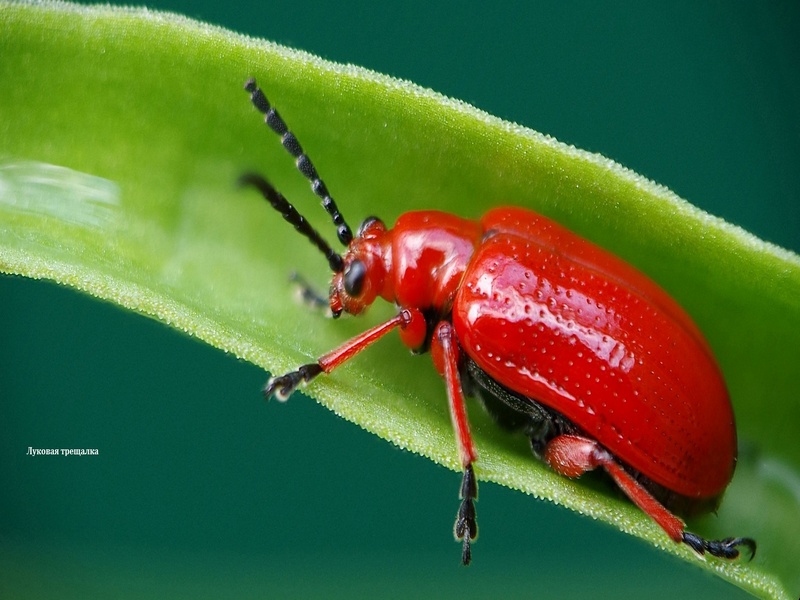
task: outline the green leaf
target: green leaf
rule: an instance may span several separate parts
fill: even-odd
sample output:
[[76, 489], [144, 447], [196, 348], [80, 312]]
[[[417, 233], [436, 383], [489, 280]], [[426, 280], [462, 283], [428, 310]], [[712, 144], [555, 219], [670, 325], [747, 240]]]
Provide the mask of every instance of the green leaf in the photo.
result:
[[[672, 193], [599, 156], [583, 152], [405, 82], [244, 37], [180, 17], [147, 11], [53, 4], [0, 4], [0, 64], [2, 132], [0, 139], [0, 271], [53, 280], [155, 318], [269, 370], [280, 373], [312, 359], [391, 313], [391, 307], [376, 307], [366, 319], [322, 320], [287, 298], [285, 276], [295, 265], [313, 282], [328, 278], [325, 262], [252, 193], [235, 189], [236, 176], [249, 169], [263, 171], [331, 239], [332, 229], [272, 133], [264, 128], [241, 87], [253, 74], [301, 140], [352, 224], [374, 213], [390, 223], [401, 213], [414, 208], [436, 208], [475, 218], [492, 205], [510, 202], [536, 209], [619, 254], [652, 276], [683, 304], [705, 332], [722, 365], [732, 393], [742, 448], [737, 473], [718, 514], [690, 522], [692, 529], [707, 536], [748, 535], [759, 540], [758, 556], [750, 563], [699, 559], [689, 549], [671, 543], [647, 517], [623, 500], [583, 482], [564, 480], [533, 461], [523, 440], [503, 434], [477, 409], [470, 415], [480, 456], [478, 476], [530, 493], [607, 522], [763, 597], [789, 598], [800, 590], [800, 521], [797, 517], [800, 459], [795, 429], [800, 420], [800, 384], [795, 372], [800, 360], [800, 259], [692, 207]], [[339, 415], [396, 444], [456, 470], [458, 466], [442, 383], [432, 368], [413, 359], [399, 360], [403, 347], [393, 338], [308, 389], [308, 393]]]

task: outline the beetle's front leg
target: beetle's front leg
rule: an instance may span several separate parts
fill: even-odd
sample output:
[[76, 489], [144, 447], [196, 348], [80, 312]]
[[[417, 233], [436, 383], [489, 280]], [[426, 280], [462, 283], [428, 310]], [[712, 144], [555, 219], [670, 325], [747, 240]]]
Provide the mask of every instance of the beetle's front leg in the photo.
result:
[[310, 363], [300, 367], [296, 370], [280, 376], [271, 377], [264, 388], [263, 393], [266, 399], [268, 399], [273, 396], [278, 400], [282, 402], [286, 401], [300, 384], [309, 382], [318, 375], [322, 373], [323, 369], [319, 363]]
[[414, 318], [414, 311], [403, 308], [395, 317], [364, 332], [352, 338], [337, 348], [319, 358], [316, 363], [311, 363], [301, 366], [298, 370], [279, 376], [272, 377], [268, 382], [263, 391], [267, 399], [274, 395], [279, 401], [285, 401], [301, 383], [307, 383], [322, 373], [328, 373], [377, 341], [396, 327], [405, 328]]
[[328, 297], [323, 295], [310, 284], [306, 280], [303, 276], [296, 272], [292, 272], [289, 278], [295, 285], [296, 292], [299, 300], [304, 304], [322, 313], [327, 313], [328, 316], [332, 316], [330, 309]]
[[431, 344], [431, 350], [434, 364], [445, 380], [451, 417], [456, 436], [460, 460], [463, 470], [460, 492], [461, 503], [456, 518], [454, 529], [455, 538], [462, 542], [462, 564], [467, 565], [471, 562], [471, 542], [476, 539], [478, 532], [475, 505], [478, 495], [478, 488], [472, 465], [477, 459], [477, 453], [469, 429], [464, 396], [458, 371], [459, 347], [452, 324], [443, 320], [435, 328]]

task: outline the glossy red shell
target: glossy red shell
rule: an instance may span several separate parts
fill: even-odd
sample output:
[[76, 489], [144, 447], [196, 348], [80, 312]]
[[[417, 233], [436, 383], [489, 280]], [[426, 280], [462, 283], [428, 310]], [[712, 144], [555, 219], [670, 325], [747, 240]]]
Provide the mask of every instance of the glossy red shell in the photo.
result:
[[703, 337], [686, 313], [657, 285], [622, 260], [538, 214], [517, 207], [492, 210], [480, 222], [483, 235], [468, 263], [453, 303], [452, 320], [461, 348], [494, 380], [561, 413], [623, 462], [653, 481], [689, 498], [711, 498], [721, 493], [731, 479], [736, 459], [736, 437], [733, 413], [722, 375]]

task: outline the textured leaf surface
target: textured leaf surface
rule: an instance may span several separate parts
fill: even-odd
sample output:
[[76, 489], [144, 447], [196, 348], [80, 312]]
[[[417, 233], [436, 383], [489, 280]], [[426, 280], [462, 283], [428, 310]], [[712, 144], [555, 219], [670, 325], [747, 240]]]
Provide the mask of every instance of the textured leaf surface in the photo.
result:
[[[709, 338], [727, 375], [737, 415], [742, 448], [737, 474], [718, 515], [692, 522], [692, 529], [709, 536], [750, 535], [759, 540], [759, 556], [751, 563], [703, 562], [705, 567], [755, 594], [778, 598], [800, 589], [796, 559], [800, 552], [797, 494], [800, 460], [795, 431], [800, 415], [796, 365], [800, 363], [800, 260], [696, 209], [667, 191], [596, 155], [587, 154], [409, 84], [168, 15], [143, 11], [7, 4], [1, 6], [0, 81], [9, 82], [0, 94], [0, 270], [57, 281], [155, 318], [269, 370], [280, 373], [321, 353], [392, 312], [387, 306], [376, 309], [364, 320], [324, 321], [286, 298], [285, 274], [294, 265], [315, 281], [326, 280], [325, 262], [252, 194], [235, 189], [236, 176], [248, 168], [263, 171], [325, 233], [331, 230], [304, 182], [248, 102], [241, 84], [253, 74], [302, 140], [352, 224], [373, 213], [390, 223], [402, 212], [415, 208], [436, 208], [474, 217], [507, 200], [539, 210], [628, 259], [656, 279], [686, 307]], [[442, 384], [422, 359], [397, 360], [404, 350], [392, 339], [307, 391], [327, 407], [381, 437], [454, 469], [457, 465]], [[479, 476], [549, 499], [612, 524], [698, 564], [690, 550], [675, 546], [646, 518], [627, 503], [584, 483], [564, 480], [531, 461], [525, 442], [502, 434], [476, 409], [470, 414], [480, 453]]]

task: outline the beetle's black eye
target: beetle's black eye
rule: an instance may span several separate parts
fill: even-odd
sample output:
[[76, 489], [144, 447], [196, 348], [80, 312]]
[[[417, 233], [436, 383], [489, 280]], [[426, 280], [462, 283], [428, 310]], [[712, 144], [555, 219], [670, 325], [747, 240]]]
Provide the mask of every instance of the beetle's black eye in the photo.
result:
[[343, 275], [343, 282], [346, 293], [352, 297], [358, 296], [362, 291], [367, 270], [365, 264], [359, 260], [355, 260], [346, 265]]

